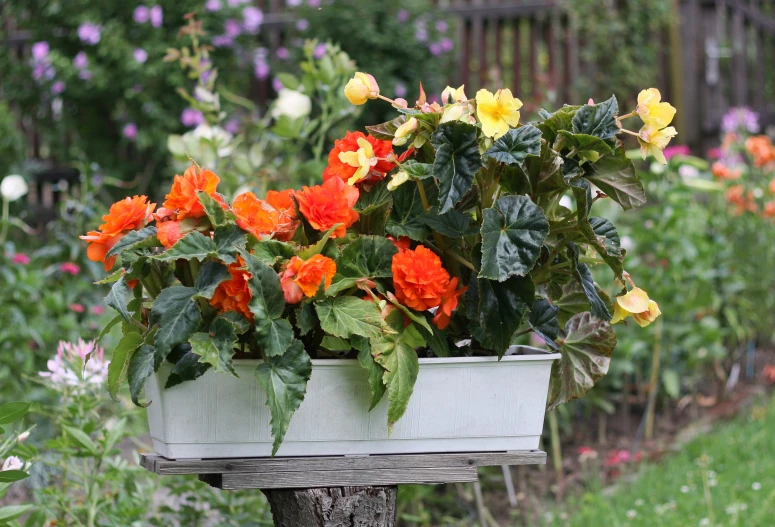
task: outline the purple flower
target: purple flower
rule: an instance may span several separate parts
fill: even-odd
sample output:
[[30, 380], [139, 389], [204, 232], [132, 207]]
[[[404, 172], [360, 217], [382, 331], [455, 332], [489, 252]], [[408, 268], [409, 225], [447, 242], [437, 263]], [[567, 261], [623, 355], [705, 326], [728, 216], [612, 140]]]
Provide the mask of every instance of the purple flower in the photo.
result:
[[48, 55], [49, 51], [49, 44], [43, 40], [32, 45], [32, 56], [35, 61], [42, 61], [46, 59]]
[[442, 47], [440, 43], [434, 42], [429, 45], [429, 50], [432, 55], [437, 56], [441, 54], [442, 52]]
[[406, 96], [407, 92], [407, 88], [405, 84], [399, 82], [395, 84], [394, 92], [396, 96], [397, 97], [402, 98]]
[[227, 35], [220, 35], [213, 37], [212, 44], [216, 47], [231, 47], [234, 43], [234, 39]]
[[224, 129], [228, 132], [232, 134], [237, 134], [239, 131], [240, 121], [236, 118], [230, 118], [224, 125]]
[[316, 8], [320, 7], [321, 4], [320, 0], [308, 0], [307, 5], [312, 8]]
[[296, 29], [300, 31], [306, 31], [309, 27], [309, 21], [306, 19], [299, 19], [296, 23]]
[[324, 43], [320, 43], [314, 48], [313, 53], [313, 57], [318, 60], [323, 58], [326, 54], [327, 49], [327, 45]]
[[723, 132], [728, 133], [732, 133], [742, 131], [754, 134], [758, 132], [760, 128], [759, 123], [759, 115], [747, 107], [731, 108], [728, 113], [723, 116], [721, 127]]
[[136, 48], [134, 51], [133, 55], [136, 62], [142, 64], [146, 62], [148, 58], [148, 54], [144, 49], [140, 48]]
[[451, 52], [454, 47], [454, 42], [449, 38], [444, 38], [440, 41], [441, 47], [443, 52]]
[[63, 81], [57, 81], [55, 82], [54, 82], [51, 88], [52, 93], [57, 95], [62, 93], [65, 89], [66, 85]]
[[448, 25], [446, 21], [442, 20], [438, 21], [437, 21], [435, 26], [438, 32], [445, 33], [448, 29]]
[[189, 127], [194, 127], [204, 122], [204, 118], [203, 114], [199, 111], [193, 108], [188, 107], [184, 110], [181, 115], [181, 121], [184, 126]]
[[89, 64], [88, 57], [85, 52], [81, 51], [73, 58], [73, 66], [77, 69], [82, 70], [87, 68]]
[[405, 22], [409, 20], [410, 16], [410, 15], [409, 11], [405, 9], [402, 9], [398, 11], [397, 16], [397, 20], [400, 22]]
[[44, 73], [47, 80], [51, 80], [55, 77], [56, 71], [54, 67], [49, 65], [45, 68], [45, 72]]
[[205, 3], [205, 7], [208, 11], [212, 12], [216, 12], [219, 11], [222, 7], [221, 0], [209, 0]]
[[136, 123], [127, 123], [123, 128], [122, 135], [129, 140], [133, 141], [136, 139], [138, 131]]
[[283, 85], [279, 78], [275, 77], [274, 77], [272, 81], [272, 85], [274, 92], [278, 92], [285, 87]]
[[253, 6], [249, 6], [244, 8], [242, 12], [243, 16], [245, 30], [250, 33], [253, 34], [257, 33], [263, 21], [263, 12], [258, 8]]
[[85, 22], [79, 26], [77, 31], [79, 39], [85, 43], [91, 45], [96, 45], [101, 40], [101, 26], [99, 26], [90, 22]]
[[233, 39], [241, 34], [241, 25], [237, 20], [233, 19], [227, 19], [224, 24], [224, 30], [225, 36]]
[[256, 62], [254, 69], [254, 74], [257, 79], [262, 80], [266, 79], [269, 75], [270, 71], [268, 64], [264, 61]]
[[144, 5], [139, 5], [141, 6], [136, 7], [133, 13], [133, 18], [136, 23], [140, 24], [144, 24], [149, 20], [150, 16], [150, 11], [148, 7]]
[[32, 75], [34, 80], [38, 81], [42, 79], [45, 75], [46, 71], [46, 65], [44, 64], [36, 64], [33, 69]]
[[163, 20], [163, 11], [161, 5], [154, 5], [150, 10], [150, 19], [151, 25], [155, 28], [161, 27]]
[[276, 55], [279, 59], [283, 60], [287, 60], [288, 59], [290, 55], [288, 49], [285, 47], [279, 47], [276, 51]]
[[287, 6], [292, 7], [297, 7], [301, 5], [302, 1], [303, 0], [287, 0], [286, 2]]
[[238, 7], [243, 4], [246, 4], [250, 2], [250, 0], [228, 0], [228, 5], [231, 7]]
[[82, 80], [83, 80], [87, 81], [91, 79], [93, 75], [89, 70], [84, 69], [79, 72], [78, 77]]
[[422, 28], [418, 28], [415, 33], [415, 37], [418, 42], [424, 42], [428, 40], [428, 33], [426, 29]]

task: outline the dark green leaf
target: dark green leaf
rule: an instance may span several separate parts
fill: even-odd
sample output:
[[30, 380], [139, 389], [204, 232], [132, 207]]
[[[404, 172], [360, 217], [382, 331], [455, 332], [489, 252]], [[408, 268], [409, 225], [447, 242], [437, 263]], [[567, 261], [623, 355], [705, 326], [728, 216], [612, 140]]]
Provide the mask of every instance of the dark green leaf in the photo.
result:
[[0, 408], [0, 425], [6, 425], [21, 420], [24, 415], [29, 411], [31, 404], [26, 402], [20, 402], [16, 401], [3, 404]]
[[328, 298], [315, 304], [321, 328], [327, 333], [334, 336], [345, 338], [355, 335], [366, 337], [376, 337], [388, 330], [382, 318], [380, 309], [374, 302], [351, 296], [341, 296], [343, 297]]
[[373, 137], [382, 140], [394, 140], [396, 130], [407, 121], [408, 117], [405, 115], [401, 115], [390, 121], [376, 125], [370, 126], [366, 126], [366, 128]]
[[438, 215], [430, 213], [421, 217], [422, 222], [435, 231], [447, 237], [458, 238], [476, 235], [479, 231], [479, 227], [471, 224], [469, 216], [454, 209], [442, 215]]
[[590, 270], [586, 264], [580, 263], [578, 266], [575, 274], [581, 284], [590, 303], [592, 315], [606, 321], [610, 321], [612, 317], [605, 303], [600, 297], [595, 286], [594, 280]]
[[232, 356], [234, 355], [237, 338], [234, 326], [225, 319], [218, 317], [211, 324], [208, 333], [200, 332], [194, 333], [190, 338], [191, 352], [199, 356], [199, 362], [210, 364], [217, 373], [227, 373], [237, 376], [232, 363]]
[[433, 175], [433, 164], [422, 163], [412, 160], [410, 160], [402, 164], [401, 169], [407, 172], [413, 179], [424, 179]]
[[372, 410], [379, 402], [382, 398], [386, 389], [383, 381], [383, 377], [385, 372], [384, 368], [377, 363], [371, 353], [370, 340], [362, 337], [354, 337], [351, 342], [353, 347], [359, 350], [358, 359], [361, 366], [365, 369], [368, 374], [368, 382], [372, 396], [369, 410]]
[[128, 367], [133, 354], [143, 343], [144, 339], [141, 334], [134, 332], [127, 332], [119, 342], [114, 351], [108, 369], [108, 387], [111, 398], [117, 402], [117, 394], [120, 386], [126, 377]]
[[[193, 295], [185, 296], [191, 291], [196, 292], [195, 288], [187, 288], [176, 286], [164, 290], [157, 298], [152, 311], [152, 315], [159, 320], [159, 329], [155, 337], [156, 357], [156, 368], [174, 346], [186, 342], [197, 330], [201, 319], [201, 315], [198, 306], [194, 300]], [[164, 298], [165, 302], [162, 306], [157, 308], [160, 299], [166, 292], [176, 290]], [[158, 311], [158, 315], [154, 314]]]
[[293, 414], [303, 401], [307, 385], [312, 369], [311, 361], [300, 341], [294, 341], [283, 355], [278, 357], [271, 357], [265, 362], [259, 365], [256, 371], [257, 380], [267, 396], [267, 404], [272, 416], [271, 424], [274, 439], [273, 456], [277, 451], [284, 437]]
[[200, 357], [188, 349], [191, 346], [186, 346], [186, 350], [178, 357], [165, 385], [166, 390], [187, 381], [192, 381], [202, 376], [211, 368], [210, 364], [199, 362]]
[[586, 170], [585, 177], [599, 188], [607, 195], [622, 206], [626, 210], [638, 207], [646, 203], [647, 199], [643, 185], [636, 173], [632, 162], [624, 153], [622, 149], [618, 148], [613, 156], [607, 156], [602, 158], [597, 162], [588, 166]]
[[219, 260], [220, 259], [227, 264], [232, 264], [236, 262], [238, 252], [245, 249], [247, 238], [245, 233], [235, 224], [229, 224], [215, 228], [214, 239]]
[[562, 190], [567, 187], [563, 177], [563, 160], [559, 153], [554, 150], [543, 140], [540, 157], [536, 158], [528, 158], [525, 164], [528, 170], [529, 179], [534, 192], [543, 193], [553, 192]]
[[427, 326], [422, 325], [418, 325], [417, 329], [422, 337], [430, 347], [434, 354], [438, 357], [447, 357], [451, 355], [449, 340], [444, 332], [438, 329], [434, 324], [429, 322], [433, 315], [429, 313], [424, 313], [423, 315], [427, 323]]
[[274, 240], [266, 240], [255, 244], [252, 248], [254, 256], [263, 263], [271, 267], [275, 265], [278, 261], [291, 259], [295, 254], [293, 247], [286, 243]]
[[151, 312], [150, 320], [153, 324], [183, 309], [188, 302], [198, 293], [197, 289], [192, 287], [178, 286], [172, 286], [162, 290], [154, 302]]
[[232, 324], [234, 326], [236, 334], [240, 335], [244, 333], [250, 329], [250, 322], [241, 314], [234, 311], [228, 311], [219, 315], [219, 317]]
[[482, 238], [482, 262], [479, 277], [502, 281], [514, 275], [525, 276], [531, 271], [537, 259], [544, 241], [549, 231], [549, 224], [541, 209], [526, 196], [506, 196], [499, 199], [493, 208], [485, 209], [481, 230]]
[[410, 325], [403, 332], [384, 335], [370, 339], [371, 351], [374, 360], [386, 370], [383, 376], [383, 381], [387, 389], [389, 401], [388, 416], [388, 425], [391, 430], [393, 426], [403, 415], [408, 405], [419, 371], [419, 362], [416, 349], [426, 344], [414, 326]]
[[495, 141], [491, 148], [485, 152], [483, 157], [486, 159], [493, 159], [499, 162], [511, 165], [521, 164], [525, 160], [527, 156], [539, 156], [541, 151], [541, 131], [533, 125], [526, 125], [512, 129]]
[[151, 376], [154, 372], [154, 366], [155, 348], [149, 344], [144, 344], [132, 354], [129, 364], [127, 374], [131, 398], [134, 404], [138, 406], [146, 406], [152, 401], [149, 401], [144, 405], [139, 404], [139, 396], [145, 384], [147, 378]]
[[302, 304], [296, 313], [296, 324], [301, 336], [305, 335], [315, 328], [318, 324], [318, 319], [312, 304], [308, 303], [306, 304]]
[[329, 228], [316, 243], [300, 250], [297, 255], [301, 260], [306, 260], [315, 255], [322, 253], [330, 237], [336, 229], [343, 224], [337, 224]]
[[221, 206], [222, 205], [206, 192], [202, 191], [198, 191], [197, 194], [199, 201], [203, 206], [212, 226], [217, 227], [226, 225], [228, 222], [227, 211]]
[[228, 268], [222, 263], [215, 261], [208, 261], [201, 266], [197, 275], [194, 287], [198, 292], [198, 296], [208, 299], [211, 299], [217, 287], [223, 282], [230, 279], [231, 275]]
[[551, 410], [561, 404], [584, 395], [608, 372], [611, 356], [616, 344], [616, 337], [610, 323], [592, 317], [589, 312], [574, 315], [565, 326], [566, 336], [561, 346], [562, 359], [553, 363], [550, 391], [548, 401], [548, 409]]
[[541, 337], [551, 349], [557, 350], [558, 348], [554, 341], [559, 337], [560, 328], [558, 320], [559, 308], [551, 304], [547, 299], [540, 298], [535, 300], [528, 319], [528, 323], [535, 333]]
[[572, 130], [572, 121], [575, 114], [581, 106], [565, 106], [551, 114], [544, 113], [541, 115], [544, 121], [536, 126], [542, 131], [544, 139], [550, 144], [554, 143], [559, 131], [564, 130]]
[[479, 152], [477, 140], [477, 130], [475, 126], [460, 122], [448, 122], [440, 125], [431, 137], [431, 142], [436, 150], [436, 156], [433, 168], [433, 174], [439, 182], [439, 213], [442, 214], [452, 209], [471, 188], [475, 173], [482, 167], [482, 160]]
[[201, 261], [210, 256], [217, 257], [218, 249], [215, 242], [209, 237], [196, 230], [189, 233], [181, 239], [167, 251], [159, 255], [154, 256], [153, 258], [164, 261], [183, 259], [187, 260], [196, 259]]
[[385, 178], [379, 182], [367, 191], [364, 189], [361, 190], [358, 200], [353, 209], [361, 215], [369, 215], [383, 207], [392, 201], [392, 193], [386, 188], [390, 178]]
[[495, 350], [500, 358], [504, 354], [511, 344], [513, 338], [533, 302], [535, 294], [535, 285], [530, 277], [513, 277], [503, 282], [481, 279], [476, 280], [479, 299], [478, 314], [478, 320], [481, 327], [475, 331], [474, 337], [488, 349]]
[[575, 148], [577, 152], [593, 151], [601, 155], [612, 154], [613, 150], [610, 145], [598, 137], [592, 135], [582, 134], [576, 134], [566, 131], [562, 131], [558, 133], [566, 142], [569, 147]]
[[252, 276], [248, 283], [252, 293], [252, 297], [249, 306], [257, 321], [269, 321], [280, 317], [285, 307], [285, 300], [278, 275], [273, 269], [262, 262], [256, 257], [244, 251], [242, 255]]
[[131, 231], [122, 237], [106, 254], [106, 259], [124, 252], [124, 250], [151, 246], [156, 246], [160, 245], [156, 239], [157, 229], [155, 226], [149, 226], [136, 231]]
[[131, 290], [127, 284], [125, 276], [122, 276], [118, 281], [113, 284], [109, 293], [105, 298], [106, 304], [116, 310], [122, 317], [125, 321], [130, 322], [131, 318], [127, 307], [131, 296]]
[[294, 338], [293, 330], [289, 322], [285, 319], [280, 318], [270, 321], [266, 326], [261, 328], [257, 335], [257, 343], [261, 346], [268, 357], [280, 356], [285, 353]]
[[392, 277], [392, 258], [398, 251], [393, 243], [386, 238], [379, 236], [362, 236], [346, 246], [342, 251], [341, 257], [337, 259], [337, 273], [327, 293], [331, 296], [350, 287], [359, 279], [367, 278], [371, 279]]
[[598, 137], [604, 140], [608, 140], [614, 138], [620, 129], [615, 118], [618, 112], [618, 104], [615, 96], [612, 97], [606, 101], [592, 105], [584, 105], [577, 110], [572, 120], [572, 129], [574, 134], [584, 134]]
[[597, 236], [603, 238], [603, 243], [606, 249], [608, 255], [618, 257], [622, 256], [621, 241], [615, 226], [607, 219], [599, 217], [593, 217], [589, 219], [590, 225]]
[[417, 241], [424, 241], [430, 234], [429, 230], [421, 220], [421, 216], [425, 213], [425, 209], [423, 205], [417, 184], [405, 183], [392, 192], [393, 200], [393, 206], [386, 227], [387, 232], [397, 237], [406, 236]]

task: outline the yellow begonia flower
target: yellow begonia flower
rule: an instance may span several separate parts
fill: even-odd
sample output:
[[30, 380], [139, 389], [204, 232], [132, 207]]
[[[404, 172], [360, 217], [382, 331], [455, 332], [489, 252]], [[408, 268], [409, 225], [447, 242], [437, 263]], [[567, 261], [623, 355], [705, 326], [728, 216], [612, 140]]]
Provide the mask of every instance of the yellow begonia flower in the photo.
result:
[[357, 143], [360, 147], [356, 152], [340, 152], [338, 156], [340, 161], [353, 167], [357, 167], [356, 171], [350, 178], [347, 183], [351, 186], [367, 176], [372, 167], [376, 165], [377, 161], [371, 144], [365, 138], [358, 138]]
[[401, 170], [392, 176], [391, 180], [388, 182], [387, 187], [388, 190], [391, 191], [395, 190], [396, 188], [409, 180], [410, 178], [409, 174], [405, 171]]
[[498, 90], [495, 95], [484, 89], [477, 91], [476, 100], [477, 106], [476, 110], [477, 116], [482, 125], [482, 130], [485, 136], [497, 139], [506, 133], [510, 126], [515, 127], [519, 124], [520, 114], [519, 110], [522, 106], [522, 102], [518, 99], [514, 97], [509, 89]]
[[614, 314], [610, 324], [615, 324], [622, 321], [631, 315], [641, 327], [645, 327], [655, 320], [661, 313], [656, 302], [649, 299], [648, 294], [640, 288], [635, 287], [624, 295], [617, 297], [614, 309]]
[[349, 80], [344, 89], [345, 97], [354, 105], [360, 105], [365, 104], [368, 99], [376, 99], [379, 95], [379, 87], [373, 76], [369, 74], [361, 72], [356, 72], [353, 78]]
[[640, 144], [642, 157], [645, 159], [649, 154], [653, 155], [660, 164], [666, 165], [667, 161], [664, 155], [663, 151], [673, 137], [677, 136], [677, 130], [673, 127], [667, 127], [660, 130], [656, 128], [645, 125], [640, 131], [638, 135], [638, 141]]
[[676, 110], [673, 106], [666, 102], [661, 102], [661, 95], [658, 89], [651, 88], [646, 90], [642, 90], [638, 96], [638, 103], [636, 112], [647, 126], [657, 129], [662, 129], [668, 126], [676, 114]]
[[464, 92], [464, 85], [462, 85], [456, 89], [448, 86], [442, 91], [441, 98], [441, 102], [445, 104], [449, 102], [462, 102], [468, 100]]
[[411, 118], [397, 128], [392, 141], [393, 145], [400, 146], [404, 145], [408, 141], [408, 136], [416, 130], [418, 126], [418, 122], [415, 117], [411, 117]]

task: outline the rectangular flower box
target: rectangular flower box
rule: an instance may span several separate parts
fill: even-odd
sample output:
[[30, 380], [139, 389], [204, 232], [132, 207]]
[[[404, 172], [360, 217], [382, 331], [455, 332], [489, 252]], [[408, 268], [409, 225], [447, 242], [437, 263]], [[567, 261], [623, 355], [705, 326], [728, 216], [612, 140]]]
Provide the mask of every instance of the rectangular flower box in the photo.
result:
[[[535, 348], [520, 346], [499, 361], [496, 357], [473, 357], [420, 359], [419, 375], [406, 412], [389, 434], [387, 423], [388, 395], [369, 413], [369, 389], [366, 373], [356, 360], [313, 360], [313, 369], [304, 401], [293, 416], [277, 456], [307, 456], [499, 451], [537, 449], [542, 430], [552, 361], [561, 357]], [[169, 459], [260, 457], [270, 456], [272, 451], [269, 408], [254, 375], [258, 360], [236, 360], [234, 364], [240, 379], [209, 371], [199, 379], [167, 389], [162, 389], [173, 365], [166, 363], [147, 382], [148, 415], [154, 451]]]

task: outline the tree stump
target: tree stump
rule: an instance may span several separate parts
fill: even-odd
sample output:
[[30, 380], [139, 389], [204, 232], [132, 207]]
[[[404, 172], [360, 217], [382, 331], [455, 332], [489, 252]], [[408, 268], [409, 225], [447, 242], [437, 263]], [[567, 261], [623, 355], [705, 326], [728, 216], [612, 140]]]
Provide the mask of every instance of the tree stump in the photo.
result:
[[284, 489], [262, 490], [269, 502], [276, 527], [396, 527], [397, 486], [371, 486], [367, 487], [339, 487], [300, 489]]

